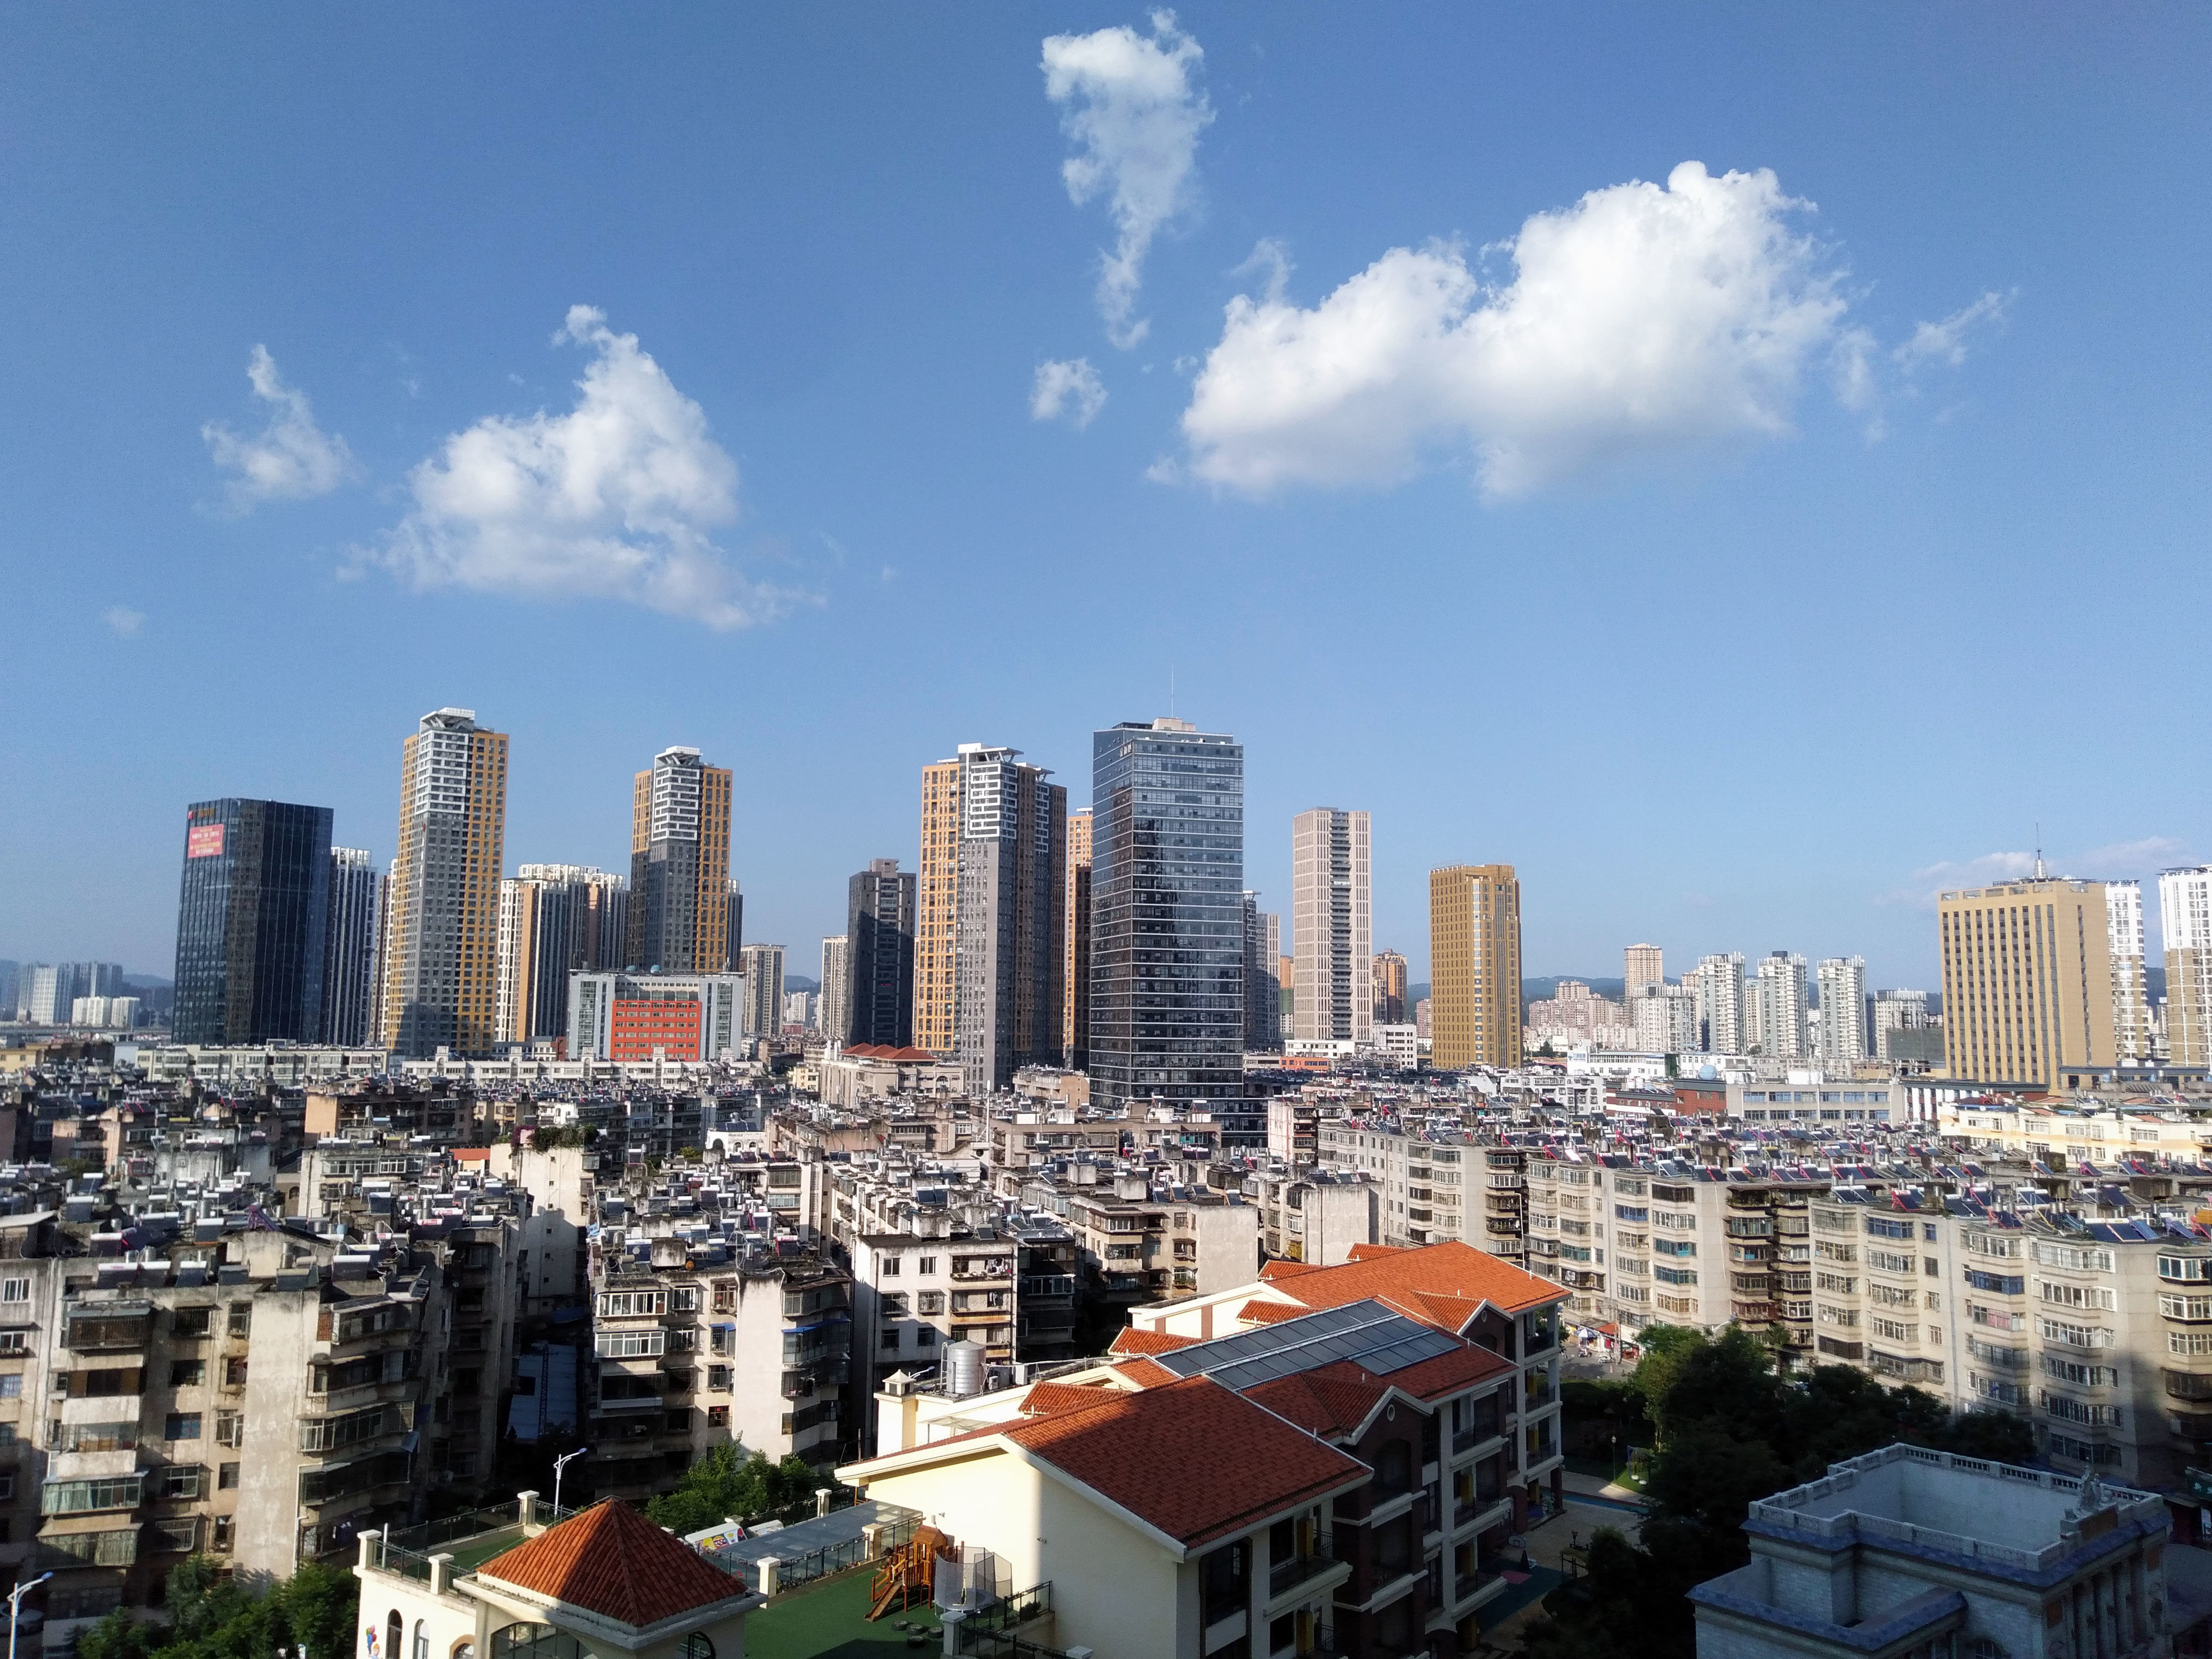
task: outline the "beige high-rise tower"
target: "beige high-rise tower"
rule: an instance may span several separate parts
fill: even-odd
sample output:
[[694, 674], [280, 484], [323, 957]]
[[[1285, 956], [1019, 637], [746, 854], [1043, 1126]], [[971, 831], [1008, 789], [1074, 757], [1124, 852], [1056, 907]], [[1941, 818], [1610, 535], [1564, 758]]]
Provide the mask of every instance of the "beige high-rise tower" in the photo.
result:
[[2166, 974], [2166, 1021], [2169, 1057], [2173, 1065], [2203, 1066], [2212, 1052], [2212, 865], [2165, 870], [2158, 878], [2162, 939]]
[[1478, 1065], [1514, 1066], [1522, 1062], [1520, 890], [1512, 866], [1439, 867], [1431, 872], [1431, 978], [1432, 1063], [1441, 1070]]
[[403, 1058], [428, 1058], [441, 1047], [460, 1054], [487, 1053], [494, 1043], [498, 984], [498, 901], [501, 872], [507, 736], [477, 726], [472, 709], [442, 708], [425, 715], [404, 744], [397, 860], [391, 877], [380, 1024], [384, 1045]]
[[1065, 935], [1066, 943], [1065, 968], [1063, 1066], [1083, 1070], [1088, 1060], [1089, 981], [1091, 910], [1092, 814], [1088, 808], [1067, 815], [1067, 860]]
[[1348, 1041], [1363, 1045], [1371, 1042], [1373, 1020], [1371, 921], [1370, 819], [1367, 811], [1320, 808], [1297, 814], [1293, 824], [1291, 951], [1295, 975], [1291, 1036], [1301, 1041]]
[[2067, 1068], [2110, 1066], [2116, 1061], [2114, 977], [2106, 890], [2104, 883], [2039, 876], [2000, 885], [1943, 892], [1938, 901], [1946, 1060], [1949, 1077], [2008, 1086], [2062, 1087]]
[[727, 927], [731, 912], [729, 873], [732, 775], [728, 769], [706, 765], [696, 748], [672, 745], [656, 757], [653, 766], [635, 775], [632, 858], [626, 951], [629, 964], [678, 973], [719, 973], [732, 965]]
[[1662, 947], [1653, 944], [1636, 944], [1625, 948], [1624, 1002], [1631, 1002], [1638, 996], [1644, 986], [1664, 983], [1663, 957]]

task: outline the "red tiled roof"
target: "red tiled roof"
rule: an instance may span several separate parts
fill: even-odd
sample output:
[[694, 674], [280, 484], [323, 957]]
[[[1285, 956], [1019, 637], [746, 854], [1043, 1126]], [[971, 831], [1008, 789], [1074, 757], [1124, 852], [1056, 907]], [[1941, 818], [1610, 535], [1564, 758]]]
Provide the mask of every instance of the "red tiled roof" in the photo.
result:
[[1206, 1377], [1192, 1377], [1141, 1392], [1106, 1394], [1094, 1406], [1010, 1425], [1005, 1437], [1188, 1547], [1194, 1547], [1366, 1478], [1365, 1466]]
[[1140, 1389], [1152, 1389], [1180, 1381], [1177, 1374], [1168, 1370], [1152, 1358], [1139, 1357], [1123, 1361], [1113, 1367], [1115, 1372]]
[[1033, 1384], [1023, 1402], [1022, 1414], [1031, 1417], [1047, 1415], [1060, 1411], [1080, 1408], [1097, 1403], [1101, 1395], [1103, 1384], [1073, 1385], [1048, 1380]]
[[1351, 1246], [1347, 1253], [1347, 1261], [1357, 1262], [1374, 1260], [1405, 1253], [1407, 1247], [1401, 1247], [1360, 1242]]
[[1481, 1382], [1511, 1374], [1514, 1369], [1510, 1361], [1469, 1342], [1462, 1347], [1387, 1374], [1374, 1374], [1351, 1360], [1337, 1361], [1309, 1375], [1322, 1377], [1348, 1378], [1380, 1388], [1386, 1385], [1425, 1402], [1456, 1394]]
[[1340, 1368], [1333, 1366], [1322, 1370], [1275, 1379], [1247, 1390], [1247, 1396], [1314, 1434], [1328, 1438], [1340, 1438], [1356, 1432], [1386, 1391], [1383, 1385], [1348, 1376], [1331, 1375]]
[[635, 1628], [650, 1626], [684, 1613], [747, 1594], [743, 1582], [717, 1569], [629, 1506], [609, 1498], [483, 1564], [479, 1574], [604, 1615]]
[[1151, 1355], [1192, 1346], [1202, 1339], [1159, 1331], [1146, 1330], [1129, 1326], [1118, 1331], [1108, 1350], [1109, 1353], [1119, 1356]]
[[1263, 1282], [1293, 1277], [1322, 1270], [1314, 1264], [1283, 1260], [1270, 1260], [1262, 1265], [1261, 1278]]
[[1280, 1292], [1311, 1311], [1370, 1298], [1380, 1300], [1421, 1322], [1456, 1332], [1480, 1304], [1486, 1302], [1507, 1312], [1519, 1312], [1564, 1298], [1567, 1291], [1462, 1242], [1451, 1241], [1410, 1249], [1390, 1250], [1333, 1267], [1310, 1269], [1277, 1285]]

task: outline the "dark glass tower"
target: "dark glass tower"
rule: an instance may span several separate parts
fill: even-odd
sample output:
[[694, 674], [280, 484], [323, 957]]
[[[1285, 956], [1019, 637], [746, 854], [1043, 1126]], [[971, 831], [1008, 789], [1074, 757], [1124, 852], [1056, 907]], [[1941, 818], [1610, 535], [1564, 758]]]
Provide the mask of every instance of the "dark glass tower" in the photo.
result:
[[1242, 745], [1227, 735], [1200, 733], [1187, 721], [1165, 719], [1119, 726], [1094, 733], [1091, 969], [1089, 1064], [1093, 1103], [1116, 1109], [1131, 1103], [1209, 1104], [1224, 1117], [1225, 1143], [1247, 1146], [1264, 1138], [1263, 1107], [1248, 1097], [1243, 1073], [1244, 942]]
[[188, 811], [175, 973], [174, 1040], [184, 1043], [240, 1044], [278, 1041], [315, 1042], [320, 1034], [331, 872], [332, 812], [330, 809], [262, 800], [227, 799], [193, 805]]
[[917, 892], [915, 872], [900, 872], [896, 859], [878, 859], [849, 879], [847, 934], [850, 1015], [846, 1031], [831, 1034], [846, 1045], [868, 1044], [909, 1047], [913, 1042], [915, 934]]

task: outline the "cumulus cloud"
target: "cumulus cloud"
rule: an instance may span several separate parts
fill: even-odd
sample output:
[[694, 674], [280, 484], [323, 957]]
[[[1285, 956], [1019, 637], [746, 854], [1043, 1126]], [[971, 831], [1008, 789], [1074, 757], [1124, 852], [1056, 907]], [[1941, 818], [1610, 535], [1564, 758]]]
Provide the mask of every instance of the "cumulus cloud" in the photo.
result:
[[1517, 495], [1594, 465], [1698, 444], [1786, 434], [1808, 362], [1833, 347], [1846, 304], [1823, 250], [1794, 222], [1807, 204], [1785, 196], [1771, 171], [1714, 175], [1691, 161], [1675, 167], [1664, 185], [1637, 181], [1592, 191], [1567, 210], [1535, 215], [1494, 252], [1510, 260], [1514, 278], [1503, 288], [1486, 284], [1456, 244], [1393, 249], [1311, 309], [1299, 308], [1279, 291], [1235, 298], [1182, 422], [1194, 477], [1255, 494], [1293, 483], [1389, 483], [1408, 477], [1438, 453], [1472, 453], [1487, 495]]
[[1967, 306], [1937, 322], [1920, 322], [1911, 337], [1895, 350], [1894, 356], [1908, 371], [1923, 364], [1938, 363], [1954, 368], [1963, 365], [1967, 356], [1967, 337], [1977, 329], [1996, 325], [2003, 320], [2014, 295], [1988, 291]]
[[553, 342], [582, 346], [592, 354], [569, 412], [483, 418], [414, 467], [408, 479], [414, 505], [379, 557], [420, 588], [450, 586], [539, 599], [596, 598], [633, 604], [726, 629], [748, 625], [780, 610], [784, 596], [743, 580], [727, 564], [711, 532], [737, 517], [737, 465], [711, 435], [703, 410], [678, 389], [632, 334], [616, 334], [598, 308], [575, 305]]
[[272, 356], [264, 345], [256, 344], [249, 357], [247, 374], [256, 399], [270, 406], [268, 422], [258, 435], [242, 436], [218, 422], [203, 425], [202, 434], [217, 466], [237, 475], [227, 483], [226, 495], [232, 509], [243, 514], [266, 501], [308, 499], [325, 495], [359, 475], [359, 470], [343, 437], [320, 430], [306, 395], [283, 382]]
[[1158, 233], [1194, 205], [1197, 140], [1214, 114], [1195, 77], [1204, 56], [1197, 42], [1178, 28], [1171, 10], [1152, 11], [1149, 39], [1122, 25], [1082, 35], [1054, 35], [1043, 41], [1042, 60], [1048, 97], [1061, 108], [1061, 127], [1079, 149], [1063, 163], [1062, 178], [1071, 199], [1079, 206], [1103, 194], [1118, 235], [1115, 249], [1103, 255], [1096, 297], [1112, 342], [1123, 349], [1135, 346], [1147, 333], [1148, 321], [1132, 318], [1146, 252]]
[[[1942, 891], [2000, 884], [2033, 875], [2038, 854], [2018, 850], [1993, 852], [1962, 860], [1940, 861], [1914, 872], [1907, 880], [1879, 896], [1877, 902], [1933, 911]], [[2187, 860], [2187, 843], [2170, 836], [2153, 836], [2126, 842], [2107, 844], [2075, 854], [2045, 855], [2044, 863], [2048, 873], [2094, 880], [2143, 879]]]
[[141, 631], [147, 619], [144, 613], [125, 606], [116, 605], [102, 612], [102, 620], [118, 636], [129, 638], [137, 636]]
[[1079, 430], [1087, 426], [1103, 407], [1108, 395], [1102, 380], [1086, 357], [1071, 361], [1046, 361], [1036, 368], [1030, 409], [1034, 420], [1050, 421], [1066, 416]]

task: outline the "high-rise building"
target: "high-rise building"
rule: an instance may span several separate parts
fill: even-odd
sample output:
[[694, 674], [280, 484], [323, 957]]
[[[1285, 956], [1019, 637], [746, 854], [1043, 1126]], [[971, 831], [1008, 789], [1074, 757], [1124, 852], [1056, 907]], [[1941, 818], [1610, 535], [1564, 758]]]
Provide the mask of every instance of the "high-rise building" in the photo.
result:
[[2130, 880], [2106, 883], [2113, 977], [2114, 1036], [2117, 1059], [2123, 1063], [2145, 1063], [2152, 1059], [2152, 1035], [2145, 959], [2144, 932], [2141, 883]]
[[1069, 813], [1067, 820], [1067, 880], [1065, 929], [1067, 945], [1064, 967], [1063, 1065], [1073, 1069], [1085, 1069], [1088, 1063], [1091, 923], [1092, 817], [1090, 808]]
[[1664, 983], [1663, 953], [1661, 946], [1648, 943], [1628, 945], [1625, 950], [1624, 1000], [1632, 1000], [1639, 996], [1644, 986]]
[[651, 768], [636, 774], [634, 790], [628, 964], [672, 973], [718, 973], [729, 966], [731, 771], [703, 764], [697, 749], [673, 745], [657, 755]]
[[353, 1048], [368, 1042], [374, 1019], [376, 960], [380, 924], [384, 878], [368, 849], [332, 848], [331, 853], [319, 1040], [327, 1044]]
[[2110, 926], [2105, 884], [2039, 875], [1995, 886], [1943, 892], [1938, 896], [1946, 1065], [1949, 1077], [1999, 1085], [2043, 1088], [2058, 1087], [2065, 1067], [2111, 1066], [2115, 1057]]
[[1149, 722], [1127, 722], [1093, 733], [1093, 915], [1090, 1065], [1093, 1103], [1112, 1110], [1158, 1100], [1169, 1104], [1212, 1103], [1237, 1144], [1265, 1144], [1264, 1114], [1248, 1109], [1243, 1076], [1243, 750], [1232, 736], [1200, 732], [1191, 722], [1166, 716]]
[[756, 1034], [743, 1029], [751, 1001], [750, 983], [733, 975], [635, 975], [613, 970], [584, 970], [569, 977], [570, 1008], [565, 1035], [568, 1058], [623, 1061], [654, 1060], [712, 1060], [738, 1051], [749, 1035], [774, 1035], [775, 1024]]
[[176, 952], [174, 1038], [184, 1044], [236, 1044], [283, 1041], [313, 1042], [320, 1036], [331, 872], [331, 809], [228, 797], [196, 804], [188, 809]]
[[830, 1041], [842, 1046], [847, 1042], [851, 1023], [852, 1007], [849, 941], [848, 935], [825, 937], [822, 942], [818, 1015], [820, 1029]]
[[2212, 1054], [2212, 864], [2162, 871], [2158, 883], [2166, 971], [2166, 1028], [2170, 1060], [2176, 1065], [2202, 1066]]
[[739, 881], [734, 878], [729, 880], [726, 896], [726, 948], [728, 958], [733, 966], [738, 960], [744, 943], [743, 932], [744, 899]]
[[441, 1047], [464, 1054], [488, 1052], [493, 1043], [497, 994], [497, 903], [502, 863], [508, 736], [477, 726], [473, 710], [447, 708], [426, 714], [404, 745], [397, 860], [386, 889], [386, 928], [380, 1026], [381, 1045], [405, 1058], [429, 1057]]
[[1626, 1012], [1634, 1030], [1634, 1047], [1640, 1053], [1680, 1054], [1697, 1051], [1701, 1046], [1695, 988], [1658, 981], [1646, 981], [1626, 1002]]
[[1703, 1051], [1724, 1054], [1741, 1054], [1747, 1048], [1743, 955], [1733, 952], [1702, 957], [1695, 976]]
[[1820, 1011], [1820, 1056], [1826, 1066], [1850, 1066], [1864, 1060], [1868, 1056], [1866, 969], [1863, 957], [1823, 959], [1818, 965], [1817, 976]]
[[[1066, 790], [1048, 781], [1046, 769], [1018, 761], [1017, 750], [970, 743], [960, 744], [956, 757], [926, 769], [923, 797], [923, 856], [919, 903], [927, 937], [917, 946], [917, 1025], [928, 1032], [921, 1045], [958, 1059], [968, 1091], [981, 1095], [1007, 1087], [1019, 1066], [1060, 1059], [1064, 1024]], [[948, 1008], [944, 965], [949, 955], [951, 971]]]
[[1407, 1000], [1408, 962], [1400, 951], [1384, 951], [1373, 956], [1371, 975], [1373, 1017], [1376, 1024], [1405, 1024], [1409, 1017]]
[[784, 994], [784, 949], [780, 944], [757, 944], [742, 946], [741, 969], [744, 977], [744, 1012], [743, 1032], [747, 1038], [773, 1038], [780, 1036]]
[[1759, 959], [1755, 991], [1758, 1001], [1759, 1051], [1764, 1056], [1802, 1059], [1811, 1057], [1809, 988], [1807, 960], [1801, 955], [1778, 950]]
[[1279, 997], [1268, 994], [1274, 990], [1274, 966], [1279, 946], [1279, 915], [1259, 910], [1257, 892], [1248, 890], [1243, 896], [1245, 956], [1243, 975], [1247, 990], [1244, 1000], [1244, 1047], [1248, 1052], [1268, 1053], [1280, 1049]]
[[495, 1040], [506, 1044], [559, 1038], [568, 1028], [570, 973], [584, 969], [610, 969], [626, 966], [627, 883], [623, 877], [585, 865], [535, 864], [520, 866], [516, 877], [501, 883], [498, 944], [499, 961]]
[[877, 859], [849, 879], [846, 939], [849, 991], [843, 1024], [826, 1027], [841, 1043], [907, 1047], [914, 1043], [917, 878], [914, 872], [901, 872], [896, 859]]
[[0, 960], [0, 1020], [12, 1020], [19, 1016], [18, 988], [21, 964], [12, 960]]
[[1875, 1057], [1887, 1061], [1898, 1057], [1892, 1053], [1891, 1033], [1899, 1030], [1922, 1030], [1929, 1025], [1928, 994], [1924, 991], [1903, 988], [1875, 990], [1872, 1000], [1872, 1021]]
[[1520, 890], [1513, 867], [1506, 865], [1449, 866], [1431, 870], [1430, 899], [1433, 1063], [1440, 1070], [1476, 1066], [1513, 1066], [1522, 1063]]
[[1301, 1041], [1350, 1041], [1363, 1046], [1370, 1041], [1373, 1015], [1371, 923], [1370, 817], [1367, 811], [1320, 808], [1297, 814], [1292, 824], [1292, 950], [1296, 976], [1292, 1034]]

